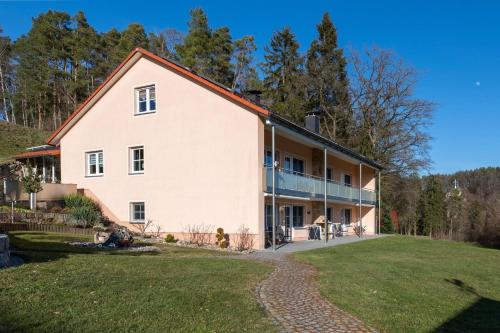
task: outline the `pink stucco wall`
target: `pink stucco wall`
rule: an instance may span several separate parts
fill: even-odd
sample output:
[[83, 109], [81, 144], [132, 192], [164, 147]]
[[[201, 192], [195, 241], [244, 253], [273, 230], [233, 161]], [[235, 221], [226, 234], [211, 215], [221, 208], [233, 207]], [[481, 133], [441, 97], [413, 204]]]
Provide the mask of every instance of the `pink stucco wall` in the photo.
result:
[[[263, 227], [263, 194], [262, 190], [263, 136], [264, 127], [260, 118], [255, 114], [145, 58], [141, 58], [92, 108], [61, 140], [61, 175], [63, 183], [75, 183], [79, 188], [89, 190], [122, 223], [129, 222], [131, 201], [144, 201], [146, 206], [146, 218], [161, 226], [164, 232], [183, 232], [189, 225], [202, 224], [223, 227], [227, 233], [235, 233], [242, 224], [249, 227], [252, 232], [259, 233]], [[134, 88], [155, 83], [157, 98], [157, 113], [134, 116]], [[85, 177], [85, 151], [104, 150], [104, 175], [100, 177]], [[145, 173], [137, 175], [129, 175], [129, 147], [143, 145], [145, 150]]]

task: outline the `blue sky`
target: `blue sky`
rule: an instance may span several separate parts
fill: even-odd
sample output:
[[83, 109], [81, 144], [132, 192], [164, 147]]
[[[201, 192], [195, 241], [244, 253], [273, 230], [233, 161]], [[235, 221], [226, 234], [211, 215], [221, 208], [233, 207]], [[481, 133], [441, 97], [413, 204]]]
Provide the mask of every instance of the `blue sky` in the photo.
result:
[[228, 26], [236, 39], [244, 35], [253, 35], [259, 48], [257, 58], [262, 57], [263, 46], [268, 43], [273, 32], [287, 25], [295, 32], [304, 52], [316, 34], [315, 27], [325, 10], [330, 13], [337, 28], [341, 47], [359, 49], [374, 45], [392, 49], [407, 62], [419, 70], [420, 78], [416, 93], [418, 97], [434, 101], [437, 105], [434, 123], [428, 130], [433, 137], [431, 155], [434, 162], [432, 171], [443, 173], [486, 166], [500, 166], [500, 52], [498, 14], [500, 10], [500, 1], [340, 1], [178, 1], [90, 1], [0, 1], [0, 22], [5, 34], [15, 38], [28, 31], [31, 25], [31, 18], [49, 9], [66, 11], [72, 14], [79, 10], [83, 10], [91, 24], [99, 31], [106, 31], [113, 27], [122, 29], [132, 22], [142, 23], [148, 31], [159, 31], [170, 26], [185, 32], [190, 8], [201, 7], [207, 12], [212, 27]]

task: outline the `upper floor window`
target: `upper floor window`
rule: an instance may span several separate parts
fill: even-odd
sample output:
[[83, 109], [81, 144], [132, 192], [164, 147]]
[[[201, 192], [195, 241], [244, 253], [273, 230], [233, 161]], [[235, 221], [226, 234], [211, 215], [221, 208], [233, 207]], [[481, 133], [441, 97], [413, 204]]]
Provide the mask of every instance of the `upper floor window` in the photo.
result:
[[155, 85], [143, 87], [136, 89], [136, 114], [152, 113], [156, 111], [156, 96]]
[[87, 176], [96, 176], [103, 175], [104, 173], [103, 151], [93, 151], [95, 152], [90, 152], [86, 153], [86, 168]]
[[139, 146], [137, 147], [133, 147], [129, 148], [129, 169], [130, 173], [143, 173], [144, 171], [144, 148], [143, 146]]
[[331, 168], [327, 168], [326, 171], [326, 177], [327, 181], [333, 181], [333, 169]]
[[296, 174], [304, 174], [305, 170], [305, 164], [304, 160], [298, 158], [287, 156], [285, 156], [285, 163], [284, 167], [285, 171], [290, 172]]
[[[272, 150], [266, 148], [265, 151], [264, 159], [264, 163], [265, 167], [272, 167]], [[279, 162], [279, 152], [277, 151], [275, 151], [275, 161], [278, 162]]]

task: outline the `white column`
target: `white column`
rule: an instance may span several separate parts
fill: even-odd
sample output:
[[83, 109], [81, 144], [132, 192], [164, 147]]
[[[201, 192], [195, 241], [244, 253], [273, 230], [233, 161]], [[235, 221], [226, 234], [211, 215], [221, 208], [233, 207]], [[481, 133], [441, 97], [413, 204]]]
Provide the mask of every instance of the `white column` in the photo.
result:
[[276, 211], [275, 190], [275, 174], [276, 170], [275, 155], [275, 127], [273, 123], [272, 128], [272, 250], [275, 251], [276, 249]]
[[42, 156], [42, 182], [45, 183], [46, 181], [46, 169], [45, 160], [45, 156]]
[[362, 165], [363, 164], [359, 163], [359, 237], [362, 237], [362, 232], [363, 234], [362, 228], [363, 230], [362, 217]]
[[52, 157], [52, 166], [51, 170], [52, 176], [52, 183], [55, 183], [56, 181], [56, 158], [54, 157]]

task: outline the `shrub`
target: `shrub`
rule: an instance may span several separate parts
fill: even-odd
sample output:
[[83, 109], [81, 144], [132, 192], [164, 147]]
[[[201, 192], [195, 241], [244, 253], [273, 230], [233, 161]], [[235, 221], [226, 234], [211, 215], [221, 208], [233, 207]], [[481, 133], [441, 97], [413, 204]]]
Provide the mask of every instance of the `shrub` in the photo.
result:
[[241, 225], [235, 238], [236, 238], [236, 249], [239, 251], [247, 251], [252, 249], [254, 245], [254, 235], [252, 234], [251, 233], [249, 228], [244, 225]]
[[227, 248], [229, 245], [229, 235], [224, 233], [224, 229], [223, 228], [219, 228], [217, 229], [216, 238], [216, 245], [217, 245], [221, 248]]
[[213, 226], [209, 225], [199, 224], [201, 225], [188, 225], [187, 230], [188, 238], [187, 242], [199, 246], [203, 246], [211, 244], [211, 237], [213, 230]]
[[175, 239], [174, 235], [171, 234], [167, 234], [165, 240], [165, 242], [170, 243], [175, 243], [179, 240]]
[[76, 220], [77, 224], [81, 225], [84, 227], [91, 227], [98, 223], [100, 223], [102, 219], [102, 215], [101, 210], [99, 206], [96, 202], [89, 198], [79, 194], [71, 194], [64, 197], [65, 206], [69, 210], [69, 214]]

